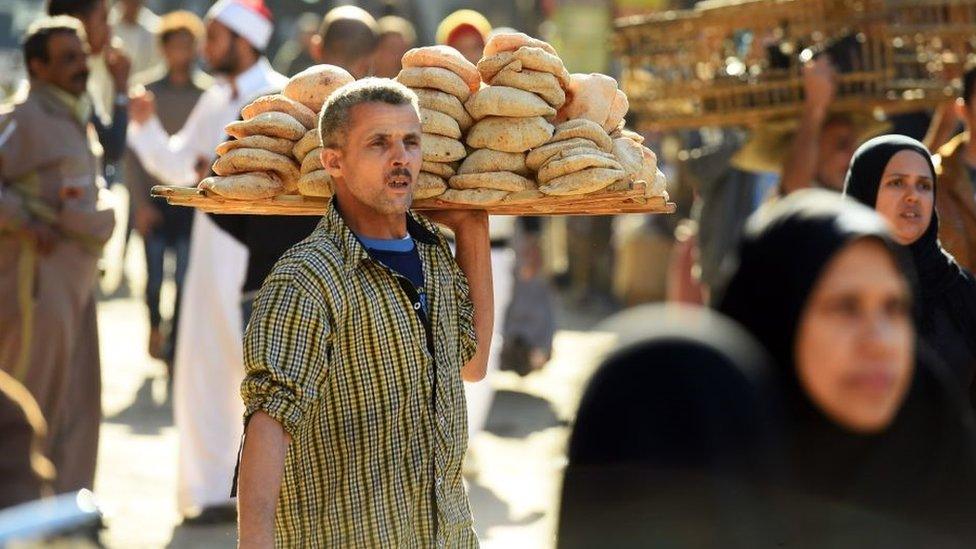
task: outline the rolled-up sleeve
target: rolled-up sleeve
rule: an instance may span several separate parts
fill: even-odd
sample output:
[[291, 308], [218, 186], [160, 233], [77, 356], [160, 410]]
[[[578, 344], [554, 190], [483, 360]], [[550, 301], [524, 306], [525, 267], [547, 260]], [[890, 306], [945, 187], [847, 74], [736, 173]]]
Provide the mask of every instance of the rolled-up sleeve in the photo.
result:
[[306, 290], [295, 283], [290, 275], [271, 275], [256, 300], [252, 317], [244, 338], [244, 353], [246, 374], [240, 391], [245, 405], [245, 423], [256, 411], [263, 411], [280, 423], [292, 438], [299, 438], [303, 420], [320, 395], [327, 372], [329, 350], [330, 320], [324, 307], [309, 296]]
[[474, 324], [474, 305], [470, 298], [470, 290], [468, 280], [460, 268], [456, 268], [454, 277], [455, 283], [455, 294], [458, 309], [460, 350], [462, 366], [468, 363], [476, 354], [478, 345], [477, 336]]

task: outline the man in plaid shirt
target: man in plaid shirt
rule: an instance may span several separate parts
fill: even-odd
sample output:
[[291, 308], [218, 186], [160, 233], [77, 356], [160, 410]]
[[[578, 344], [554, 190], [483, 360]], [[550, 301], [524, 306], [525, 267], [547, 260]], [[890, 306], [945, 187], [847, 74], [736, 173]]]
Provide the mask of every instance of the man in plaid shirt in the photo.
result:
[[241, 389], [246, 408], [245, 440], [240, 467], [239, 514], [241, 547], [476, 547], [478, 543], [460, 473], [467, 442], [463, 380], [476, 381], [484, 377], [493, 323], [489, 241], [486, 212], [443, 211], [429, 217], [453, 230], [457, 244], [456, 259], [432, 223], [409, 210], [421, 162], [421, 132], [416, 95], [400, 84], [384, 79], [366, 79], [345, 86], [331, 96], [321, 112], [322, 162], [334, 181], [335, 196], [317, 230], [285, 254], [264, 283], [245, 337], [246, 377]]

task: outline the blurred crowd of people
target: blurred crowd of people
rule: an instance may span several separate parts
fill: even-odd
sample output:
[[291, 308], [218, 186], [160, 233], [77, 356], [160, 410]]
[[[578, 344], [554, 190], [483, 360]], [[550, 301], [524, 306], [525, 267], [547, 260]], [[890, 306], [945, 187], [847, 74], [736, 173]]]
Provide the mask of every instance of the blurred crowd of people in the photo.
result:
[[[567, 297], [576, 305], [602, 309], [661, 300], [715, 308], [636, 312], [618, 325], [630, 342], [599, 369], [584, 395], [571, 442], [560, 516], [560, 546], [631, 545], [676, 538], [693, 545], [760, 546], [786, 540], [818, 546], [882, 538], [893, 544], [976, 540], [969, 516], [976, 505], [976, 383], [976, 143], [966, 131], [976, 125], [976, 68], [961, 76], [962, 96], [938, 109], [918, 142], [866, 113], [833, 113], [837, 71], [825, 55], [804, 67], [804, 104], [798, 119], [774, 120], [749, 132], [708, 129], [686, 133], [662, 154], [683, 216], [579, 219], [548, 224], [534, 218], [490, 222], [496, 322], [489, 371], [507, 368], [525, 376], [549, 360], [556, 322], [549, 277], [553, 255], [567, 255]], [[242, 336], [259, 289], [281, 255], [312, 232], [319, 217], [209, 215], [149, 198], [153, 184], [192, 186], [206, 175], [225, 128], [254, 97], [280, 91], [289, 77], [319, 63], [339, 65], [355, 77], [395, 77], [403, 54], [419, 42], [409, 20], [346, 6], [298, 18], [295, 35], [270, 60], [266, 51], [274, 29], [272, 9], [258, 0], [219, 0], [203, 18], [187, 10], [155, 15], [137, 0], [48, 0], [48, 17], [33, 25], [23, 40], [30, 87], [0, 114], [0, 412], [4, 427], [0, 507], [93, 486], [102, 412], [96, 312], [99, 258], [117, 223], [139, 234], [146, 253], [147, 353], [167, 365], [180, 444], [178, 504], [188, 523], [236, 521], [231, 489], [242, 435]], [[480, 13], [461, 9], [442, 20], [435, 37], [476, 64], [494, 28]], [[483, 428], [491, 401], [490, 384], [466, 385], [469, 434]], [[119, 218], [98, 196], [108, 183], [128, 189], [128, 215]], [[163, 318], [162, 288], [170, 271], [177, 291], [171, 319]], [[648, 134], [648, 141], [663, 148], [675, 139]], [[633, 327], [660, 327], [661, 334], [635, 333]]]

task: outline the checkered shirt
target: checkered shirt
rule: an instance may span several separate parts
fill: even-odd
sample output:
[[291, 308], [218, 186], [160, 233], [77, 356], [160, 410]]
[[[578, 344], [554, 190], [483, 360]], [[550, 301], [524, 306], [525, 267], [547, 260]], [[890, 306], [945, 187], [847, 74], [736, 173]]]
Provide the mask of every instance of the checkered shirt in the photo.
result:
[[284, 255], [267, 278], [256, 300], [244, 344], [246, 375], [241, 389], [247, 418], [260, 409], [279, 422], [291, 437], [275, 519], [276, 547], [478, 547], [461, 471], [467, 440], [467, 417], [460, 368], [475, 355], [476, 343], [468, 285], [447, 244], [429, 221], [412, 213], [408, 215], [408, 229], [417, 246], [424, 270], [431, 340], [399, 275], [371, 258], [332, 204], [314, 232]]

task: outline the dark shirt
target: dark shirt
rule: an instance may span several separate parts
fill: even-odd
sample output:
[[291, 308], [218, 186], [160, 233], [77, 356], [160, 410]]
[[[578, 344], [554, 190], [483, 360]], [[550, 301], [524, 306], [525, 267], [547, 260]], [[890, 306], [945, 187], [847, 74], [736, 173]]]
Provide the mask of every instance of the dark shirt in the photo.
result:
[[210, 214], [210, 218], [222, 229], [226, 231], [248, 249], [249, 255], [245, 281], [241, 291], [247, 293], [259, 290], [278, 259], [290, 248], [310, 235], [321, 220], [321, 216], [289, 216]]
[[408, 235], [402, 239], [373, 239], [357, 235], [357, 236], [372, 258], [409, 280], [417, 290], [425, 313], [428, 309], [427, 298], [424, 289], [424, 279], [422, 262], [413, 239]]

